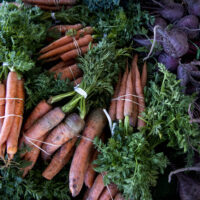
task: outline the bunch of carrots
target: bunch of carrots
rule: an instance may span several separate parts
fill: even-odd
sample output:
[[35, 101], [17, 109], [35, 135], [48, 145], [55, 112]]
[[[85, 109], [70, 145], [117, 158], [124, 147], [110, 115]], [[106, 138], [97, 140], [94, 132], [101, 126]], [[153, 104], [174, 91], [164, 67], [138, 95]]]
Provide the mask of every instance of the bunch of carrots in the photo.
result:
[[44, 10], [55, 11], [61, 10], [63, 8], [67, 9], [72, 7], [72, 6], [76, 4], [76, 0], [23, 0], [23, 2], [29, 4], [34, 5]]
[[5, 81], [0, 83], [0, 156], [4, 161], [4, 155], [6, 150], [9, 160], [13, 158], [17, 151], [18, 147], [18, 140], [20, 133], [23, 120], [24, 104], [25, 95], [24, 94], [24, 83], [23, 79], [19, 79], [17, 73], [14, 71], [10, 71], [6, 80]]

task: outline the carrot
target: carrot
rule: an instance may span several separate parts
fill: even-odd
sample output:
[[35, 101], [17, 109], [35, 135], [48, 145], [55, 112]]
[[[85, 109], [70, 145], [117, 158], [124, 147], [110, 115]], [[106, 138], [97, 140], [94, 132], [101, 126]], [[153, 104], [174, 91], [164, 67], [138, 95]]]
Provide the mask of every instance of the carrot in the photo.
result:
[[[69, 43], [73, 41], [73, 37], [68, 35], [65, 36], [57, 40], [45, 47], [40, 50], [40, 53], [44, 53], [53, 49], [60, 47]], [[74, 38], [77, 39], [81, 36], [87, 35], [88, 34], [92, 34], [93, 32], [93, 31], [92, 27], [86, 27], [82, 29], [78, 31], [77, 30], [76, 36], [75, 34]]]
[[[119, 91], [118, 97], [121, 99], [122, 97], [123, 99], [125, 98], [120, 96], [124, 96], [126, 91], [126, 85], [128, 74], [128, 66], [127, 64], [126, 70], [124, 74], [122, 79], [121, 84]], [[116, 113], [116, 119], [119, 120], [123, 120], [124, 118], [124, 100], [117, 100]]]
[[93, 140], [96, 136], [100, 136], [101, 133], [106, 124], [106, 117], [104, 113], [101, 109], [95, 109], [89, 116], [87, 120], [85, 130], [84, 128], [83, 134], [84, 138], [82, 138], [75, 152], [71, 165], [69, 175], [69, 186], [73, 197], [77, 196], [79, 193], [83, 185], [85, 173], [87, 169], [91, 150], [93, 146], [93, 143], [85, 138], [85, 137], [91, 139], [89, 140]]
[[6, 147], [6, 143], [5, 143], [1, 145], [0, 148], [0, 157], [3, 161], [4, 159]]
[[36, 106], [27, 119], [24, 125], [23, 130], [24, 131], [28, 130], [33, 124], [35, 121], [44, 115], [52, 109], [52, 106], [48, 104], [45, 100], [41, 100], [43, 101], [39, 101], [41, 102]]
[[116, 185], [114, 184], [109, 184], [104, 190], [101, 195], [99, 199], [100, 200], [109, 200], [113, 198], [115, 198], [113, 197], [117, 194], [118, 190]]
[[143, 66], [142, 74], [141, 79], [142, 89], [144, 94], [144, 87], [146, 86], [147, 78], [147, 66], [146, 61]]
[[34, 6], [38, 7], [43, 10], [54, 11], [58, 11], [62, 9], [62, 7], [60, 6], [51, 6], [39, 4], [38, 4]]
[[77, 40], [76, 43], [74, 41], [63, 46], [59, 47], [47, 52], [47, 53], [41, 55], [38, 59], [39, 60], [51, 57], [62, 54], [74, 49], [77, 49], [77, 45], [78, 47], [82, 47], [87, 45], [91, 42], [92, 42], [93, 39], [91, 35], [86, 35], [82, 37]]
[[82, 82], [83, 78], [84, 77], [81, 77], [77, 78], [77, 79], [73, 81], [73, 85], [76, 86]]
[[99, 174], [96, 178], [92, 187], [90, 190], [87, 200], [98, 200], [102, 192], [105, 187], [104, 185], [103, 178], [102, 174]]
[[60, 77], [62, 80], [67, 78], [71, 81], [74, 80], [79, 77], [82, 76], [82, 70], [76, 65], [78, 64], [74, 64], [74, 65], [66, 67], [67, 68], [61, 69], [56, 71], [55, 76], [56, 78], [61, 72], [61, 77]]
[[117, 194], [114, 199], [115, 200], [124, 200], [124, 199], [121, 193], [117, 193]]
[[74, 152], [74, 146], [77, 140], [77, 137], [74, 137], [74, 138], [64, 144], [53, 157], [50, 163], [47, 168], [46, 168], [42, 174], [43, 177], [49, 180], [52, 180], [56, 174], [58, 174], [62, 168], [66, 165], [73, 154]]
[[[7, 152], [9, 159], [13, 159], [14, 155], [17, 151], [18, 144], [18, 140], [21, 129], [22, 123], [24, 118], [15, 116], [14, 119], [12, 127], [7, 140]], [[23, 116], [24, 108], [24, 101], [25, 97], [24, 90], [24, 80], [18, 80], [17, 87], [17, 93], [16, 97], [22, 100], [16, 100], [15, 104], [15, 115], [22, 116]]]
[[[115, 100], [111, 100], [111, 104], [109, 108], [109, 114], [111, 118], [112, 121], [116, 120], [116, 111], [117, 101]], [[114, 94], [112, 98], [113, 99], [117, 98], [118, 96], [119, 91], [121, 83], [121, 77], [122, 79], [121, 74], [122, 73], [120, 73], [117, 84], [115, 88]]]
[[52, 5], [56, 5], [57, 7], [57, 4], [62, 5], [72, 5], [76, 4], [76, 0], [58, 0], [60, 1], [54, 0], [23, 0], [23, 2], [33, 4], [37, 4]]
[[135, 85], [136, 83], [135, 87], [136, 85], [136, 94], [139, 98], [138, 99], [138, 105], [139, 103], [138, 108], [139, 114], [137, 128], [139, 128], [145, 126], [145, 122], [141, 119], [140, 120], [141, 115], [140, 114], [144, 111], [145, 107], [144, 96], [142, 88], [141, 80], [140, 75], [137, 64], [136, 65], [136, 69], [135, 67], [136, 71], [135, 70], [136, 74], [136, 80]]
[[60, 55], [57, 55], [53, 57], [51, 57], [47, 59], [43, 60], [43, 63], [47, 63], [58, 60], [61, 58], [59, 57], [63, 54], [58, 54]]
[[69, 52], [63, 54], [60, 56], [63, 61], [67, 61], [71, 59], [73, 59], [79, 56], [84, 54], [88, 51], [89, 45], [81, 47], [80, 48], [80, 53], [78, 49], [74, 49], [70, 51], [67, 51]]
[[16, 98], [17, 84], [17, 73], [12, 71], [8, 73], [8, 75], [6, 87], [6, 98], [5, 112], [5, 116], [3, 124], [0, 135], [0, 145], [4, 144], [6, 141], [8, 137], [10, 130], [11, 130], [14, 119], [14, 117], [12, 116], [7, 116], [9, 115], [13, 115], [15, 110], [15, 99], [8, 99], [11, 98]]
[[33, 144], [29, 144], [29, 146], [31, 149], [31, 151], [27, 152], [24, 157], [25, 160], [31, 162], [31, 165], [28, 166], [22, 169], [23, 171], [23, 175], [21, 176], [25, 177], [29, 171], [33, 168], [36, 162], [40, 152], [40, 149], [39, 148], [41, 147], [42, 143], [45, 138], [45, 135], [43, 136], [42, 137], [37, 140], [39, 141], [30, 141], [39, 147], [34, 146]]
[[79, 30], [84, 27], [83, 26], [82, 24], [76, 24], [74, 25], [57, 25], [50, 28], [49, 30], [56, 30], [62, 33], [64, 33], [69, 30], [71, 29], [78, 30]]
[[[0, 83], [0, 98], [3, 98], [1, 99], [0, 100], [0, 117], [3, 117], [5, 113], [5, 99], [4, 99], [6, 95], [5, 86], [3, 83]], [[0, 132], [3, 125], [4, 118], [1, 118], [0, 121]]]
[[63, 123], [60, 124], [56, 127], [50, 132], [45, 140], [46, 143], [49, 143], [53, 145], [45, 144], [45, 142], [42, 146], [42, 150], [43, 149], [49, 154], [42, 152], [42, 158], [45, 160], [49, 159], [52, 154], [61, 146], [66, 142], [70, 140], [71, 138], [76, 137], [77, 137], [84, 127], [85, 124], [83, 119], [79, 118], [81, 117], [75, 113], [73, 113], [68, 116]]
[[66, 62], [64, 62], [62, 61], [57, 64], [49, 69], [49, 72], [55, 72], [57, 70], [61, 69], [63, 67], [69, 66], [75, 64], [76, 61], [72, 59], [73, 60], [70, 60]]
[[[133, 101], [137, 103], [133, 103], [133, 107], [132, 116], [130, 118], [130, 124], [134, 127], [136, 126], [138, 118], [138, 98], [135, 96], [133, 96]], [[136, 95], [136, 67], [138, 59], [138, 55], [136, 54], [133, 59], [132, 62], [131, 66], [132, 76], [133, 94], [134, 95]]]
[[83, 200], [87, 200], [90, 190], [89, 187], [84, 194], [83, 199]]
[[62, 110], [58, 107], [55, 108], [47, 113], [42, 117], [35, 122], [28, 130], [24, 133], [22, 141], [26, 144], [31, 143], [27, 141], [29, 140], [27, 139], [38, 139], [45, 135], [46, 133], [52, 129], [57, 125], [64, 119], [65, 115]]

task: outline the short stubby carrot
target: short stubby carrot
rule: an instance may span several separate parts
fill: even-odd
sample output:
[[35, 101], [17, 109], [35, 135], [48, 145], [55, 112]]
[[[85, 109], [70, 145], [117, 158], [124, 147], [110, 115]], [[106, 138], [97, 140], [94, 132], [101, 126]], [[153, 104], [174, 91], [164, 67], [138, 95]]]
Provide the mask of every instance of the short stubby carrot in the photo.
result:
[[[56, 48], [60, 47], [69, 43], [73, 41], [73, 37], [68, 35], [65, 36], [53, 42], [47, 46], [41, 49], [40, 52], [40, 53], [44, 53]], [[76, 35], [74, 37], [75, 39], [79, 39], [80, 36], [83, 36], [88, 34], [92, 34], [93, 32], [93, 28], [91, 27], [86, 27], [82, 29], [78, 31], [77, 31]]]
[[81, 74], [83, 74], [81, 69], [79, 68], [77, 64], [73, 64], [75, 65], [67, 66], [66, 68], [62, 68], [62, 69], [56, 71], [55, 73], [55, 77], [57, 77], [60, 73], [61, 75], [60, 79], [64, 80], [64, 79], [68, 78], [70, 81], [74, 80], [79, 77], [83, 75]]
[[42, 100], [42, 102], [41, 100], [37, 106], [36, 106], [27, 119], [24, 125], [23, 130], [24, 132], [30, 128], [36, 120], [37, 120], [41, 117], [43, 116], [52, 109], [52, 106], [45, 101], [47, 100]]
[[85, 172], [86, 172], [88, 166], [90, 155], [93, 145], [92, 141], [96, 136], [99, 137], [103, 130], [106, 125], [107, 120], [105, 115], [102, 109], [97, 109], [90, 113], [88, 118], [87, 119], [85, 128], [83, 132], [83, 137], [80, 142], [76, 149], [70, 168], [69, 177], [69, 186], [73, 197], [77, 196], [80, 192], [82, 188], [84, 181]]
[[[5, 113], [5, 102], [6, 102], [4, 98], [5, 98], [6, 95], [5, 86], [3, 83], [0, 83], [0, 117], [3, 117]], [[3, 125], [4, 118], [0, 118], [0, 132], [1, 130], [1, 129]]]
[[[71, 138], [76, 137], [78, 136], [84, 127], [85, 123], [83, 119], [81, 119], [79, 115], [75, 113], [72, 113], [61, 123], [50, 132], [45, 140], [45, 142], [42, 146], [42, 149], [45, 150], [45, 154], [44, 152], [42, 152], [42, 156], [44, 160], [50, 159], [50, 156], [61, 146], [66, 142], [70, 140]], [[48, 154], [46, 154], [47, 151]]]
[[74, 147], [76, 142], [78, 138], [76, 137], [74, 137], [74, 138], [67, 142], [56, 152], [51, 161], [47, 167], [42, 174], [43, 177], [49, 180], [53, 179], [54, 176], [59, 173], [62, 168], [66, 165], [73, 154], [74, 152]]
[[99, 200], [110, 200], [114, 198], [118, 191], [117, 186], [116, 185], [112, 183], [113, 184], [110, 184], [105, 188], [100, 197]]
[[86, 35], [82, 37], [81, 37], [77, 40], [60, 47], [59, 47], [47, 52], [47, 53], [42, 54], [38, 59], [39, 60], [44, 59], [65, 53], [71, 50], [75, 49], [79, 47], [82, 47], [87, 45], [91, 42], [92, 42], [93, 39], [91, 35]]
[[76, 24], [74, 25], [57, 25], [50, 28], [49, 30], [56, 30], [62, 33], [64, 33], [69, 30], [71, 29], [78, 30], [79, 30], [84, 27], [83, 26], [82, 24]]
[[16, 99], [12, 99], [15, 98], [16, 98], [17, 88], [17, 82], [18, 78], [17, 77], [17, 73], [13, 71], [10, 71], [8, 75], [6, 87], [6, 99], [5, 112], [5, 116], [3, 124], [0, 135], [0, 145], [4, 144], [6, 141], [11, 130], [14, 119], [15, 105]]
[[118, 96], [119, 99], [117, 100], [116, 115], [116, 119], [119, 120], [123, 120], [124, 118], [124, 100], [122, 99], [126, 98], [124, 96], [126, 92], [126, 85], [128, 74], [128, 66], [127, 66], [123, 76], [122, 79], [119, 91]]
[[7, 152], [9, 159], [13, 159], [14, 155], [17, 151], [18, 145], [18, 140], [21, 129], [22, 124], [23, 120], [24, 106], [25, 95], [24, 90], [24, 80], [18, 80], [17, 87], [17, 93], [16, 97], [20, 99], [16, 100], [15, 111], [15, 115], [12, 127], [8, 137], [6, 147], [7, 145]]
[[87, 200], [98, 200], [101, 194], [105, 187], [103, 180], [103, 174], [99, 174], [96, 178], [92, 187], [89, 192]]

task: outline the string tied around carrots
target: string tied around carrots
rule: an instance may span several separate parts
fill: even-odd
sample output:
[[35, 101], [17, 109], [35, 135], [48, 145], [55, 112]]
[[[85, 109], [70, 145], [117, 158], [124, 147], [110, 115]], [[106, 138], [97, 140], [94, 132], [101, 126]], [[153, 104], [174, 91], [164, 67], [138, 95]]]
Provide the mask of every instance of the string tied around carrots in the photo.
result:
[[7, 62], [3, 62], [3, 66], [9, 66], [9, 63]]
[[83, 90], [83, 89], [79, 87], [79, 84], [74, 87], [74, 91], [81, 95], [82, 96], [86, 99], [87, 97], [87, 92]]
[[8, 114], [9, 115], [1, 116], [0, 115], [0, 119], [2, 119], [8, 117], [18, 117], [23, 118], [23, 116], [22, 115]]
[[76, 37], [71, 37], [73, 38], [73, 42], [77, 50], [78, 56], [81, 56], [82, 54], [81, 48], [80, 48], [76, 39], [74, 38]]
[[0, 100], [19, 100], [24, 101], [24, 99], [20, 98], [14, 98], [8, 97], [10, 98], [7, 97], [5, 98], [0, 98]]
[[[111, 200], [113, 200], [113, 198], [110, 190], [107, 184], [106, 183], [106, 187], [108, 191], [111, 198]], [[101, 174], [104, 179], [103, 173], [101, 173]]]
[[51, 14], [51, 18], [56, 21], [55, 12], [52, 12]]

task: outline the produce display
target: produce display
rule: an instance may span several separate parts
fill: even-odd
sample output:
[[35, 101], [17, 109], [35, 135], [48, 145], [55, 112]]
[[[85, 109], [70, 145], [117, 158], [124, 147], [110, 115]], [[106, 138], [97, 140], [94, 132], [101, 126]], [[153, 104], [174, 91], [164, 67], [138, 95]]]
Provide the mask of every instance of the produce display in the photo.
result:
[[0, 199], [7, 200], [69, 200], [73, 199], [94, 200], [166, 200], [170, 199], [185, 200], [200, 200], [200, 108], [199, 94], [200, 90], [200, 41], [200, 32], [199, 21], [200, 1], [186, 0], [153, 0], [149, 1], [113, 0], [21, 0], [15, 2], [3, 1], [0, 5], [0, 190]]

